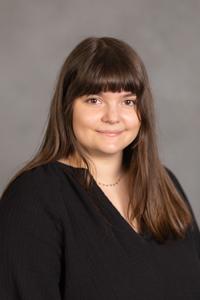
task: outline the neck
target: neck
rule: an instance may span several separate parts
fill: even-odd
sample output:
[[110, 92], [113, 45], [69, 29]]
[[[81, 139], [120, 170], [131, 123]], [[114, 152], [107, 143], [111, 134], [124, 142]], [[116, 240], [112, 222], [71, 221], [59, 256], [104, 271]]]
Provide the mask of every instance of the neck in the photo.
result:
[[113, 183], [117, 181], [120, 176], [123, 176], [124, 170], [123, 172], [122, 163], [122, 159], [118, 157], [119, 158], [110, 158], [98, 159], [94, 159], [92, 160], [94, 164], [95, 168], [95, 171], [94, 176], [97, 180], [98, 181], [104, 183]]
[[[91, 158], [93, 165], [92, 163], [91, 170], [92, 174], [94, 177], [98, 182], [107, 183], [112, 183], [116, 182], [119, 178], [120, 177], [124, 175], [124, 171], [122, 165], [122, 154], [120, 153], [115, 156], [101, 157], [93, 157]], [[85, 167], [85, 166], [81, 161], [80, 159], [75, 158], [75, 156], [61, 160], [65, 163], [68, 163], [74, 167], [81, 166]]]

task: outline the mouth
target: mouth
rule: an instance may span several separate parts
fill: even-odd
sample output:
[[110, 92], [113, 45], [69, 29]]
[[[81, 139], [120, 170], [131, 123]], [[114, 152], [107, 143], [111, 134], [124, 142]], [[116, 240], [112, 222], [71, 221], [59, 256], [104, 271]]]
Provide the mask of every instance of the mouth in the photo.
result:
[[106, 136], [113, 137], [119, 136], [123, 131], [97, 131], [98, 133]]

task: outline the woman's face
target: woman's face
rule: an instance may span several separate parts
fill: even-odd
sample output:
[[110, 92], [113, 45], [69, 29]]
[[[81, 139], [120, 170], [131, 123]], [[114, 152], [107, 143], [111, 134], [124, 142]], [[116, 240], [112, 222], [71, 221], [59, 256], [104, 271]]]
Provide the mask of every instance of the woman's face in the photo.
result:
[[99, 94], [78, 97], [74, 100], [73, 107], [73, 128], [75, 136], [84, 149], [86, 149], [89, 155], [93, 156], [100, 155], [110, 155], [120, 153], [122, 153], [123, 149], [129, 145], [137, 136], [140, 126], [140, 122], [136, 113], [136, 95], [123, 91], [121, 92], [103, 92]]

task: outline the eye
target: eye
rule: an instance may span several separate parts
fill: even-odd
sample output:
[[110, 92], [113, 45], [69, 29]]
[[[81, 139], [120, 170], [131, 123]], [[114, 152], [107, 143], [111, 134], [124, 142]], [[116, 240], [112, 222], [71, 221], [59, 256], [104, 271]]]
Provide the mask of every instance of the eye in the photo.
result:
[[86, 103], [97, 104], [97, 101], [101, 101], [99, 99], [95, 98], [90, 98], [86, 99], [85, 103], [86, 101]]
[[136, 104], [136, 100], [128, 100], [128, 99], [124, 101], [127, 105], [128, 106], [135, 106]]

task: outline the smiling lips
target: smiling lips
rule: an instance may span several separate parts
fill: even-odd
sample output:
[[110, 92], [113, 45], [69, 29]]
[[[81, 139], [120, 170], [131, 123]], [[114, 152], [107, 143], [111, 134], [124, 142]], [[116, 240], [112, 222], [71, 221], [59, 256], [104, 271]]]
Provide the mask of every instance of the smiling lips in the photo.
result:
[[96, 131], [99, 133], [107, 136], [114, 137], [119, 135], [123, 132], [121, 131]]

